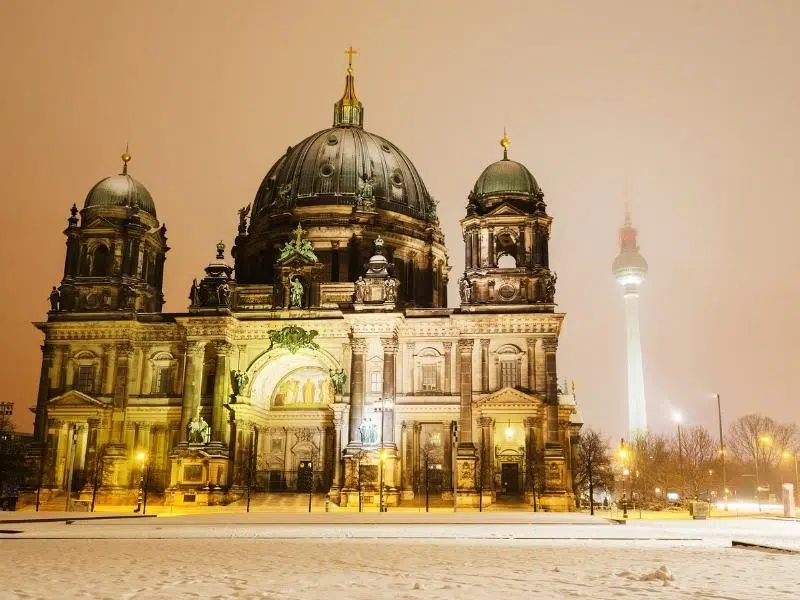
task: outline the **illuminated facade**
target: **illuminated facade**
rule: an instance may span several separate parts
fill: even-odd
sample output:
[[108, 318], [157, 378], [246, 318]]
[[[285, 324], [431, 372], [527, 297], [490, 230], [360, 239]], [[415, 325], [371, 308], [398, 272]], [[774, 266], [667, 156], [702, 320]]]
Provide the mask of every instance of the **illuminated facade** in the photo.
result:
[[647, 420], [644, 387], [643, 365], [639, 321], [639, 288], [647, 275], [647, 263], [640, 253], [637, 241], [637, 231], [632, 226], [630, 215], [626, 210], [625, 224], [620, 230], [620, 252], [613, 264], [613, 272], [619, 285], [623, 286], [626, 314], [627, 380], [629, 431], [630, 440], [647, 430]]
[[470, 193], [463, 223], [467, 269], [459, 281], [460, 307], [447, 308], [448, 256], [433, 200], [410, 160], [393, 143], [363, 129], [363, 107], [355, 94], [352, 68], [348, 68], [344, 97], [334, 105], [334, 125], [290, 147], [265, 176], [253, 203], [239, 210], [239, 226], [229, 263], [221, 242], [203, 277], [191, 282], [187, 312], [164, 314], [161, 290], [166, 253], [166, 228], [156, 219], [155, 204], [144, 186], [127, 174], [130, 156], [125, 153], [123, 174], [105, 179], [91, 190], [81, 211], [74, 206], [67, 230], [67, 258], [61, 286], [54, 289], [47, 321], [36, 325], [45, 335], [35, 434], [44, 462], [44, 488], [63, 491], [72, 460], [75, 486], [89, 495], [96, 481], [104, 501], [128, 501], [143, 468], [135, 456], [146, 454], [149, 488], [170, 503], [222, 503], [238, 499], [248, 487], [257, 492], [307, 491], [309, 486], [344, 507], [379, 501], [381, 481], [387, 505], [418, 502], [426, 484], [431, 493], [469, 506], [505, 498], [530, 501], [534, 488], [542, 505], [557, 511], [574, 507], [573, 466], [576, 432], [574, 398], [557, 386], [556, 347], [564, 315], [554, 311], [555, 275], [549, 270], [548, 243], [551, 222], [538, 183], [524, 166], [508, 159], [508, 138], [503, 138], [503, 159], [487, 167]]

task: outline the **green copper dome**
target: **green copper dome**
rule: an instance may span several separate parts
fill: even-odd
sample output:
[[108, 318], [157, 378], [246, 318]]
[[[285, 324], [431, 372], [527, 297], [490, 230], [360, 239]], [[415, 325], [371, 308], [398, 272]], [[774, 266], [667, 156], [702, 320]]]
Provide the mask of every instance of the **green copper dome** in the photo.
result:
[[540, 191], [538, 184], [528, 169], [520, 163], [506, 158], [491, 164], [484, 170], [477, 180], [473, 189], [473, 193], [476, 198], [481, 198], [498, 194], [521, 194], [531, 196], [537, 195]]
[[84, 203], [84, 208], [111, 207], [137, 207], [141, 210], [147, 212], [155, 218], [156, 214], [155, 206], [151, 195], [142, 183], [127, 174], [121, 174], [105, 178], [96, 184], [89, 192]]

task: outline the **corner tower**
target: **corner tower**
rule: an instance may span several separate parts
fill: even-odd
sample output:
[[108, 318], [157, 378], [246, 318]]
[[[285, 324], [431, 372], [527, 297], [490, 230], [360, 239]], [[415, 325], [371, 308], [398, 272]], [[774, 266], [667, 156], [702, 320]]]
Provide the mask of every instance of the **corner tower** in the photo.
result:
[[151, 195], [144, 185], [128, 174], [128, 166], [131, 156], [127, 149], [122, 155], [122, 173], [101, 180], [89, 191], [81, 211], [73, 204], [65, 233], [67, 247], [63, 278], [59, 287], [53, 287], [50, 297], [51, 316], [76, 313], [160, 312], [164, 301], [162, 289], [164, 263], [168, 249], [166, 242], [166, 227], [158, 222], [154, 203]]
[[627, 381], [629, 432], [631, 438], [637, 434], [646, 432], [647, 426], [642, 354], [639, 321], [639, 287], [645, 279], [648, 269], [647, 263], [640, 253], [637, 241], [637, 230], [633, 228], [629, 211], [626, 206], [625, 222], [619, 233], [620, 251], [613, 263], [612, 270], [618, 284], [623, 287], [626, 310], [627, 350]]
[[477, 180], [468, 198], [467, 215], [461, 222], [465, 245], [465, 271], [459, 282], [462, 311], [524, 309], [553, 313], [556, 276], [550, 269], [548, 245], [552, 218], [547, 215], [544, 195], [534, 177], [524, 165], [508, 158], [509, 138], [505, 133], [500, 143], [503, 150], [503, 158], [487, 167]]

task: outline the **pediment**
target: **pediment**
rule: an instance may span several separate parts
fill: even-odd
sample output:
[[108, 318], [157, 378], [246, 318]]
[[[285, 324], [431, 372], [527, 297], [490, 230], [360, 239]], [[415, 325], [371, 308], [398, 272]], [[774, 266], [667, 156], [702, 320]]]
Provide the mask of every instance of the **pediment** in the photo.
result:
[[82, 392], [75, 390], [71, 390], [50, 400], [48, 404], [48, 408], [72, 408], [76, 407], [95, 408], [108, 408], [108, 405]]
[[318, 261], [312, 259], [297, 252], [293, 252], [293, 253], [277, 261], [277, 266], [288, 266], [292, 267], [303, 266], [311, 266], [317, 264]]
[[503, 203], [486, 214], [485, 216], [527, 216], [527, 213], [512, 205], [507, 203]]
[[505, 387], [479, 399], [475, 402], [475, 406], [479, 408], [502, 407], [507, 407], [511, 406], [535, 408], [541, 406], [543, 402], [540, 396], [536, 395], [532, 395], [510, 387]]

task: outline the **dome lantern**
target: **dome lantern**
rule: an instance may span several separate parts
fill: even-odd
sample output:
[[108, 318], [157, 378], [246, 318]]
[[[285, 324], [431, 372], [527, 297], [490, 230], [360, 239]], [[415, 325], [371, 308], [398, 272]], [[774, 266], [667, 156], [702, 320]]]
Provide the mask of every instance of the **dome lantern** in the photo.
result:
[[333, 127], [348, 126], [363, 127], [363, 105], [355, 94], [352, 64], [352, 56], [358, 52], [350, 46], [345, 52], [348, 56], [348, 64], [345, 88], [342, 98], [334, 105], [334, 114]]

